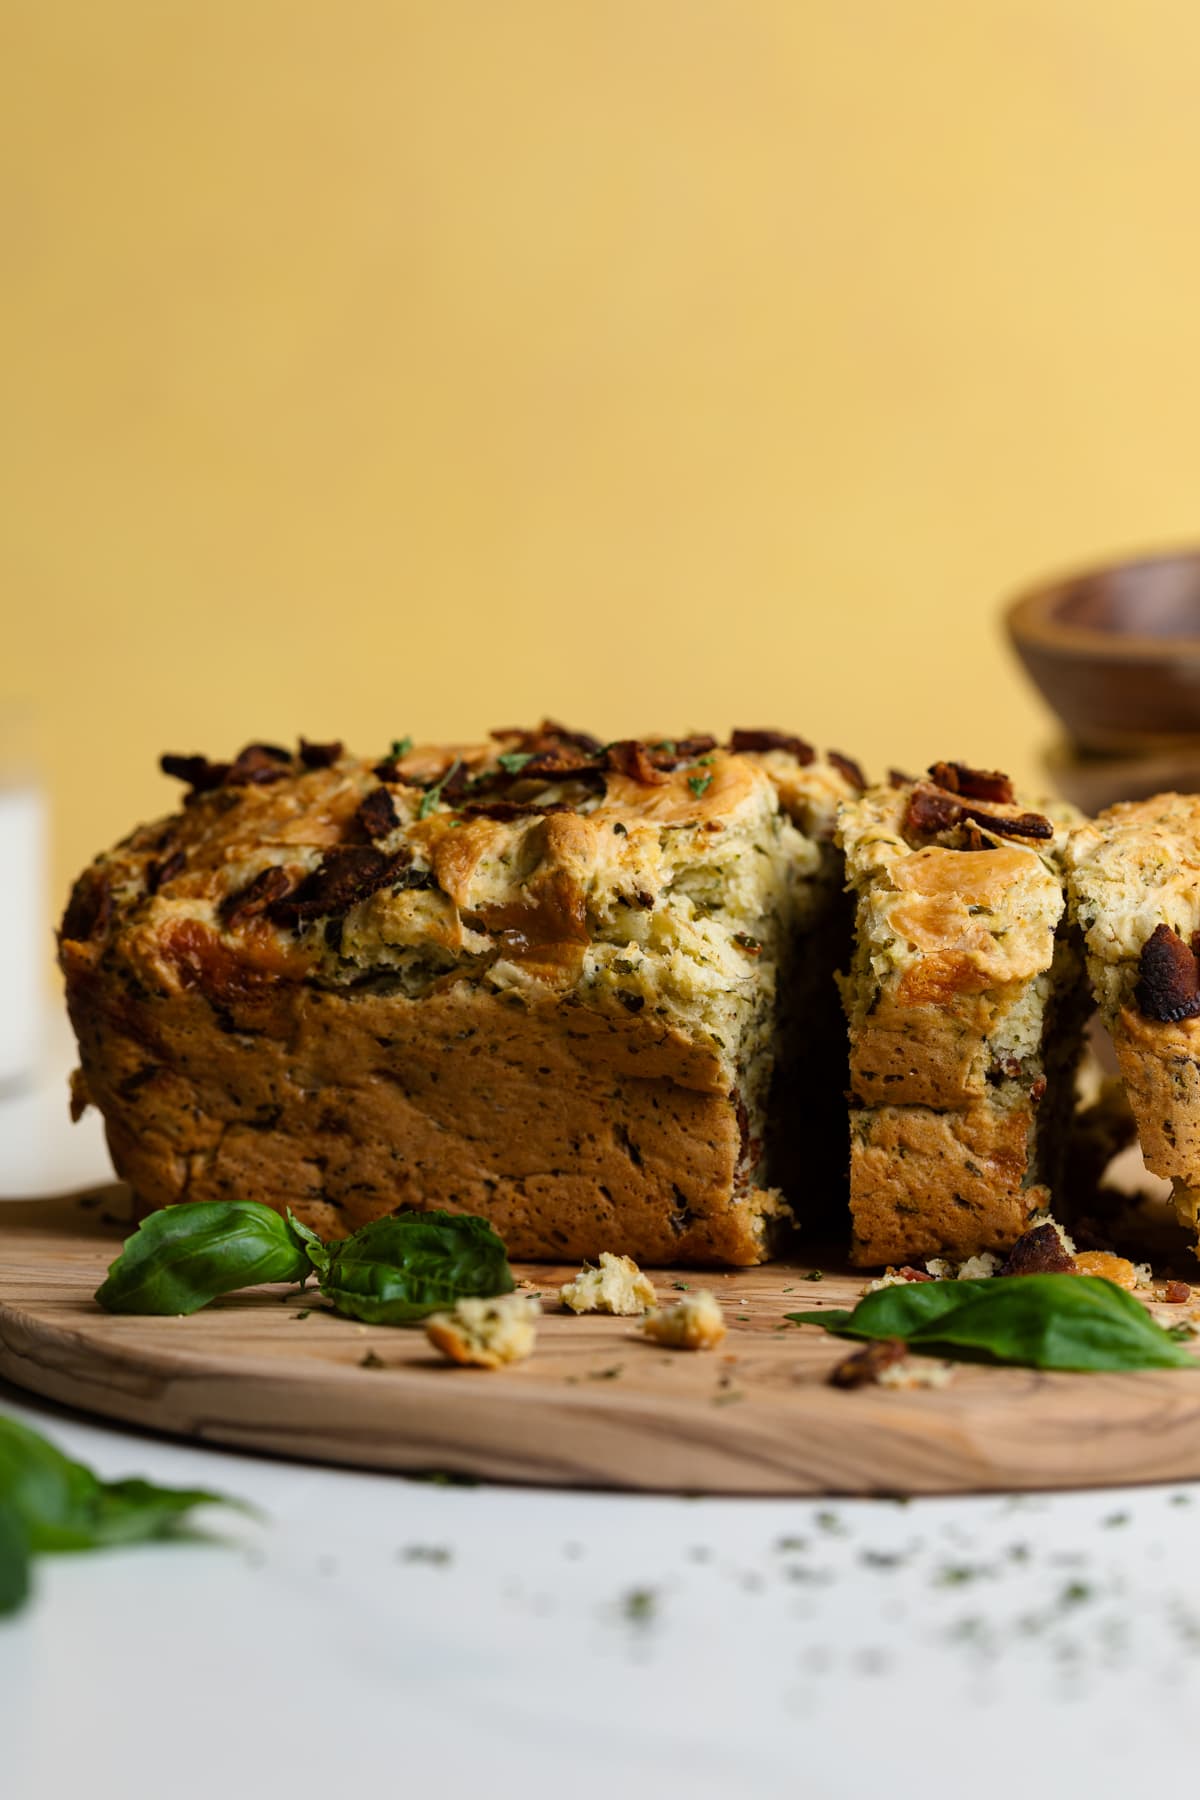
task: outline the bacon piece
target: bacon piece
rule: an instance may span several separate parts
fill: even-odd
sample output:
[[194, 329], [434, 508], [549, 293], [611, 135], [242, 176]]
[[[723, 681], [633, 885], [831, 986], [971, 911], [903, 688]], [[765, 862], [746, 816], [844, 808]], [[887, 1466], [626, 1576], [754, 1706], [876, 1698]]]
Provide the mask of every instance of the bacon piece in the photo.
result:
[[107, 875], [95, 866], [84, 871], [74, 884], [62, 922], [61, 934], [65, 941], [87, 942], [106, 933], [113, 914], [113, 897]]
[[996, 835], [1049, 841], [1054, 835], [1054, 827], [1050, 820], [1039, 814], [1030, 812], [1021, 813], [1011, 818], [991, 814], [974, 806], [963, 806], [964, 816]]
[[1002, 772], [976, 769], [958, 762], [939, 761], [930, 766], [928, 773], [934, 782], [943, 789], [969, 798], [1011, 805], [1015, 798], [1011, 779]]
[[538, 779], [554, 780], [586, 771], [592, 772], [592, 759], [590, 754], [573, 745], [566, 744], [523, 753], [530, 758], [517, 770], [497, 769], [489, 779], [507, 781]]
[[291, 773], [293, 759], [290, 752], [281, 747], [262, 743], [253, 743], [244, 747], [238, 754], [224, 778], [223, 786], [260, 785], [284, 779]]
[[1022, 813], [1010, 818], [992, 814], [925, 783], [917, 783], [913, 789], [905, 815], [905, 829], [924, 835], [933, 835], [969, 821], [998, 836], [1045, 840], [1053, 838], [1054, 828], [1050, 821], [1040, 814]]
[[290, 894], [275, 901], [268, 909], [268, 917], [281, 924], [291, 926], [313, 919], [344, 914], [351, 907], [399, 879], [411, 858], [411, 852], [404, 848], [391, 856], [373, 846], [347, 846], [328, 852], [317, 869], [310, 872]]
[[906, 810], [904, 828], [920, 835], [931, 835], [951, 829], [962, 821], [963, 811], [959, 803], [941, 792], [919, 782], [913, 788]]
[[489, 733], [492, 738], [501, 741], [514, 740], [521, 751], [535, 753], [557, 749], [570, 748], [579, 752], [585, 757], [597, 757], [603, 749], [603, 743], [589, 733], [574, 731], [554, 720], [544, 719], [538, 728], [530, 729], [521, 727], [495, 728]]
[[299, 741], [299, 758], [306, 768], [315, 769], [330, 767], [340, 759], [344, 752], [344, 745], [341, 740], [324, 743], [311, 743], [302, 736]]
[[866, 789], [866, 781], [860, 766], [855, 760], [831, 749], [827, 754], [827, 760], [833, 766], [860, 792]]
[[223, 762], [214, 763], [201, 754], [188, 755], [164, 753], [159, 760], [161, 770], [167, 775], [185, 781], [194, 793], [206, 792], [220, 787], [223, 783], [231, 765]]
[[887, 772], [889, 786], [894, 790], [899, 790], [913, 784], [914, 778], [894, 767], [890, 767]]
[[662, 785], [668, 777], [655, 767], [647, 754], [645, 745], [636, 739], [618, 741], [609, 745], [605, 753], [606, 766], [643, 786]]
[[748, 729], [740, 728], [734, 730], [730, 739], [729, 748], [732, 753], [761, 753], [779, 749], [792, 755], [805, 767], [816, 759], [816, 752], [813, 746], [801, 738], [770, 729]]
[[461, 810], [466, 817], [486, 817], [504, 823], [518, 818], [568, 812], [575, 810], [565, 802], [556, 802], [540, 804], [536, 802], [521, 802], [503, 799], [468, 801]]
[[399, 821], [392, 796], [386, 787], [380, 786], [367, 794], [355, 813], [355, 825], [369, 841], [384, 837], [398, 827]]
[[650, 761], [656, 769], [671, 771], [717, 749], [717, 739], [707, 735], [695, 735], [648, 746], [647, 753]]
[[253, 742], [242, 749], [232, 763], [212, 762], [202, 755], [163, 754], [160, 758], [160, 766], [165, 773], [187, 782], [194, 794], [208, 792], [221, 787], [264, 784], [283, 779], [291, 772], [292, 754], [281, 747]]
[[897, 1272], [906, 1282], [914, 1283], [928, 1282], [936, 1279], [929, 1272], [914, 1268], [910, 1265], [902, 1265]]
[[264, 913], [289, 893], [293, 885], [293, 880], [281, 865], [271, 865], [258, 873], [248, 884], [226, 896], [218, 907], [218, 916], [223, 926], [228, 930], [236, 929], [250, 919]]
[[1044, 1223], [1027, 1232], [1017, 1240], [998, 1273], [999, 1277], [1053, 1272], [1078, 1273], [1077, 1265], [1065, 1247], [1055, 1225]]
[[1134, 991], [1135, 1001], [1144, 1018], [1162, 1022], [1177, 1022], [1200, 1015], [1200, 969], [1195, 952], [1167, 924], [1160, 924], [1143, 946], [1139, 960], [1139, 978]]
[[185, 868], [187, 860], [186, 852], [180, 849], [175, 851], [162, 860], [152, 859], [147, 866], [145, 876], [147, 893], [152, 895], [157, 893]]
[[1167, 1282], [1162, 1292], [1162, 1302], [1169, 1304], [1184, 1304], [1190, 1300], [1192, 1289], [1186, 1282], [1172, 1279]]
[[850, 1389], [877, 1383], [882, 1373], [904, 1359], [908, 1352], [906, 1343], [897, 1337], [874, 1341], [848, 1356], [834, 1366], [827, 1377], [829, 1384], [841, 1388]]

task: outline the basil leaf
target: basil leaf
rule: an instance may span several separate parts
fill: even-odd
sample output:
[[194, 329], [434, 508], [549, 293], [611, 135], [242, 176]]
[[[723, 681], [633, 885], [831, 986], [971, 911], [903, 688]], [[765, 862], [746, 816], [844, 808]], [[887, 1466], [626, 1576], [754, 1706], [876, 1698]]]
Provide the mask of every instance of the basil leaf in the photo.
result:
[[515, 1285], [503, 1242], [485, 1221], [472, 1215], [432, 1211], [409, 1211], [369, 1223], [344, 1242], [330, 1245], [328, 1265], [320, 1274], [321, 1291], [337, 1311], [373, 1324], [408, 1324], [468, 1296], [490, 1297], [512, 1291]]
[[14, 1506], [6, 1499], [0, 1499], [0, 1617], [18, 1611], [28, 1599], [30, 1588], [30, 1555], [28, 1539], [22, 1519]]
[[286, 1215], [287, 1223], [303, 1245], [310, 1264], [318, 1271], [323, 1272], [328, 1266], [331, 1252], [317, 1233], [300, 1221], [289, 1208]]
[[850, 1312], [835, 1309], [786, 1315], [792, 1322], [817, 1324], [838, 1335], [870, 1339], [903, 1338], [914, 1352], [1045, 1369], [1105, 1371], [1157, 1368], [1200, 1368], [1197, 1360], [1158, 1325], [1132, 1295], [1102, 1278], [1064, 1274], [1039, 1274], [968, 1281], [905, 1283], [870, 1293]]
[[0, 1418], [0, 1503], [16, 1517], [30, 1552], [75, 1551], [178, 1535], [188, 1511], [204, 1504], [239, 1505], [207, 1490], [162, 1488], [138, 1478], [105, 1483], [84, 1465], [71, 1460], [37, 1432], [12, 1418]]
[[249, 1201], [181, 1203], [150, 1214], [127, 1241], [95, 1297], [110, 1312], [177, 1315], [193, 1313], [220, 1295], [259, 1283], [303, 1281], [310, 1271], [310, 1258], [294, 1228], [269, 1206]]

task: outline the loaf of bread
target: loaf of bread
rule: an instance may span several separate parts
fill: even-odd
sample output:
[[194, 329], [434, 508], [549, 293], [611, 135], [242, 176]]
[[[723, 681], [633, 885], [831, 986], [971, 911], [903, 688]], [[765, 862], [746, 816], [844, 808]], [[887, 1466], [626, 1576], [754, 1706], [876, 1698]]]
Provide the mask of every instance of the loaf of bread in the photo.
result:
[[1070, 905], [1085, 944], [1088, 970], [1097, 1007], [1112, 1039], [1148, 1169], [1172, 1182], [1179, 1219], [1195, 1230], [1200, 1222], [1200, 962], [1200, 796], [1170, 793], [1114, 806], [1074, 831], [1067, 848]]
[[1048, 1206], [1065, 1158], [1086, 1003], [1081, 955], [1066, 920], [1062, 862], [1070, 817], [1048, 817], [1019, 804], [1006, 775], [938, 762], [921, 781], [898, 777], [842, 807], [837, 830], [856, 904], [854, 958], [841, 987], [850, 1034], [850, 1191], [853, 1260], [863, 1266], [918, 1261], [931, 1255], [959, 1259], [1008, 1248]]
[[336, 744], [251, 745], [229, 764], [194, 756], [163, 759], [189, 789], [182, 809], [101, 855], [76, 884], [60, 930], [60, 957], [81, 1058], [74, 1099], [102, 1110], [114, 1163], [143, 1206], [234, 1198], [264, 1200], [332, 1237], [405, 1206], [463, 1209], [491, 1220], [515, 1257], [592, 1260], [608, 1249], [651, 1263], [749, 1264], [766, 1258], [793, 1217], [776, 1177], [785, 1141], [827, 1161], [844, 1130], [844, 1046], [831, 1031], [842, 866], [832, 841], [836, 809], [863, 785], [854, 764], [774, 732], [740, 732], [723, 748], [709, 738], [607, 744], [549, 723], [534, 731], [500, 731], [486, 744], [418, 749], [399, 742], [381, 763], [356, 760]]

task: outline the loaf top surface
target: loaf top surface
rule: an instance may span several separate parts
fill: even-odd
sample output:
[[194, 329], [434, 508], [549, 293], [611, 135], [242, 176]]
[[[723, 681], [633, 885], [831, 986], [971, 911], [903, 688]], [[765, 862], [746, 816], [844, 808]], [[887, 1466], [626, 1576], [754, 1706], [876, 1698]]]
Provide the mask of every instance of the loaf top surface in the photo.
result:
[[1073, 811], [1059, 806], [1049, 813], [1030, 810], [1018, 800], [1006, 775], [939, 762], [920, 780], [896, 777], [891, 784], [873, 787], [841, 810], [837, 837], [846, 852], [847, 879], [859, 895], [859, 940], [868, 947], [874, 981], [902, 985], [910, 1003], [949, 998], [954, 991], [1024, 981], [1051, 967], [1056, 929], [1065, 906], [1061, 865]]
[[340, 745], [250, 746], [229, 765], [196, 757], [164, 758], [164, 768], [190, 783], [182, 811], [135, 831], [80, 876], [63, 921], [64, 956], [76, 944], [98, 958], [115, 945], [150, 981], [219, 987], [230, 971], [347, 987], [382, 976], [413, 996], [464, 973], [497, 989], [590, 990], [633, 1011], [653, 1008], [670, 1024], [718, 1035], [739, 1000], [761, 984], [787, 933], [817, 911], [833, 877], [829, 849], [837, 807], [860, 790], [861, 778], [845, 757], [818, 757], [803, 741], [772, 732], [738, 732], [725, 748], [708, 737], [609, 744], [547, 724], [534, 731], [497, 732], [488, 744], [398, 746], [380, 763], [352, 757]]

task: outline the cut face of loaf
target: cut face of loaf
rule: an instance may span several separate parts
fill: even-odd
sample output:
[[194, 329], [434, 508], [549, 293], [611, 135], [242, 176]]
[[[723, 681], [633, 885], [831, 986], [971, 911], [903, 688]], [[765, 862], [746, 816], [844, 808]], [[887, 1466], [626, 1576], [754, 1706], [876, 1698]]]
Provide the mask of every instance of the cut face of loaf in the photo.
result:
[[855, 951], [842, 991], [850, 1038], [852, 1256], [860, 1266], [912, 1262], [934, 1255], [960, 1259], [1010, 1247], [1048, 1203], [1064, 1158], [1086, 1002], [1081, 956], [1066, 927], [1062, 864], [1067, 822], [1031, 812], [1017, 801], [1006, 776], [953, 764], [935, 764], [928, 779], [873, 788], [842, 809], [837, 830], [855, 903]]
[[[474, 746], [409, 748], [373, 766], [331, 745], [251, 746], [231, 764], [165, 759], [191, 786], [182, 813], [135, 832], [80, 877], [63, 921], [60, 952], [82, 1064], [76, 1099], [101, 1108], [115, 1164], [145, 1206], [238, 1197], [289, 1208], [320, 1233], [335, 1237], [404, 1206], [459, 1208], [490, 1219], [515, 1257], [592, 1259], [612, 1248], [648, 1263], [762, 1261], [791, 1218], [766, 1151], [782, 982], [801, 966], [814, 987], [834, 991], [828, 922], [837, 910], [842, 868], [831, 839], [837, 805], [859, 790], [854, 766], [769, 732], [741, 733], [724, 749], [710, 739], [607, 745], [548, 724]], [[790, 1124], [818, 1144], [838, 1127], [813, 1093], [788, 1094]]]
[[1099, 1011], [1111, 1035], [1148, 1169], [1172, 1182], [1180, 1221], [1196, 1229], [1200, 1215], [1200, 970], [1195, 953], [1200, 922], [1200, 797], [1170, 793], [1112, 807], [1073, 832], [1067, 850], [1071, 908], [1085, 943], [1089, 975]]

